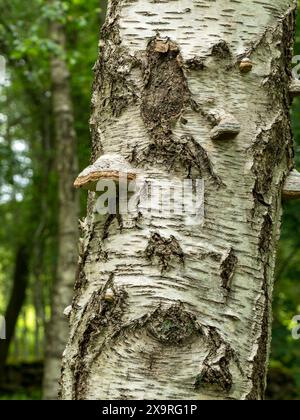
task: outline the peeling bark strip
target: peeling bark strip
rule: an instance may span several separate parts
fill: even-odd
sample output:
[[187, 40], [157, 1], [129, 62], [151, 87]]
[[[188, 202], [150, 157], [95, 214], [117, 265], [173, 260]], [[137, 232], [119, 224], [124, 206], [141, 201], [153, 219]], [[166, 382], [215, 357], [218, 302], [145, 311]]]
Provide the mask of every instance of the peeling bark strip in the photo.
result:
[[[242, 400], [263, 398], [269, 349], [275, 248], [279, 234], [281, 214], [281, 190], [293, 166], [292, 138], [289, 115], [291, 74], [290, 67], [296, 0], [237, 0], [233, 2], [205, 0], [111, 0], [101, 42], [101, 52], [96, 66], [91, 123], [93, 139], [93, 162], [102, 154], [118, 154], [146, 179], [169, 180], [180, 185], [185, 178], [205, 178], [205, 222], [193, 225], [185, 215], [160, 212], [156, 207], [149, 213], [139, 202], [134, 218], [124, 214], [121, 222], [94, 214], [95, 194], [90, 193], [77, 291], [70, 317], [71, 329], [69, 343], [63, 357], [62, 399], [191, 399]], [[161, 195], [167, 193], [165, 184], [161, 181]]]

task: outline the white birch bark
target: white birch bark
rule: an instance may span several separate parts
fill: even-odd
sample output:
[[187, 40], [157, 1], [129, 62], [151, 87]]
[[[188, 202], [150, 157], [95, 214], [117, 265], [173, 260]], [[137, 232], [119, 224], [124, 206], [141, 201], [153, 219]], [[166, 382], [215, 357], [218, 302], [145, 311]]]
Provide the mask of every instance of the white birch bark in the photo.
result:
[[239, 400], [263, 398], [270, 340], [271, 310], [275, 249], [280, 227], [282, 186], [292, 166], [292, 139], [289, 115], [291, 73], [288, 66], [291, 60], [296, 2], [289, 0], [217, 0], [111, 0], [102, 36], [100, 56], [96, 65], [91, 126], [93, 137], [93, 160], [106, 153], [120, 154], [148, 180], [168, 179], [175, 183], [187, 178], [205, 178], [205, 223], [191, 224], [185, 217], [154, 211], [150, 214], [140, 204], [136, 218], [116, 218], [109, 223], [94, 212], [95, 194], [91, 192], [87, 217], [83, 223], [83, 235], [76, 294], [71, 313], [71, 335], [64, 355], [62, 381], [62, 399], [206, 399]]

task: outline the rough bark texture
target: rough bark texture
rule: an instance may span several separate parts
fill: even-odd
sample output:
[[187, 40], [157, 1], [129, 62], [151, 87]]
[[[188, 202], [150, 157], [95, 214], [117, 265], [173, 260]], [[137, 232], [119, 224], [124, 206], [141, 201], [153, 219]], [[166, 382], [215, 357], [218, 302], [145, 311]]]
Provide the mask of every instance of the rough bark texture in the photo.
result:
[[263, 398], [270, 340], [271, 310], [275, 249], [280, 227], [282, 186], [293, 164], [292, 139], [289, 114], [290, 99], [288, 89], [291, 79], [289, 67], [292, 53], [296, 2], [288, 0], [217, 0], [111, 0], [102, 35], [100, 56], [96, 65], [91, 124], [93, 139], [93, 160], [105, 153], [119, 153], [143, 173], [146, 180], [170, 179], [174, 182], [188, 178], [205, 178], [205, 222], [191, 225], [186, 217], [153, 211], [151, 215], [138, 205], [136, 217], [113, 218], [108, 223], [94, 212], [95, 195], [91, 192], [87, 218], [82, 222], [83, 236], [76, 291], [71, 314], [71, 335], [63, 360], [62, 399], [215, 399], [254, 400]]
[[44, 399], [57, 399], [58, 395], [62, 353], [65, 347], [69, 331], [67, 318], [63, 315], [64, 309], [69, 306], [72, 300], [78, 254], [77, 244], [78, 238], [78, 224], [79, 206], [76, 193], [73, 187], [74, 178], [77, 171], [76, 136], [74, 128], [74, 119], [70, 88], [70, 75], [66, 61], [66, 42], [65, 29], [60, 23], [50, 22], [49, 37], [58, 45], [59, 53], [51, 58], [51, 69], [53, 108], [56, 135], [57, 167], [59, 182], [59, 229], [58, 244], [59, 248], [56, 281], [53, 288], [51, 318], [47, 333], [44, 381], [43, 389], [44, 393]]

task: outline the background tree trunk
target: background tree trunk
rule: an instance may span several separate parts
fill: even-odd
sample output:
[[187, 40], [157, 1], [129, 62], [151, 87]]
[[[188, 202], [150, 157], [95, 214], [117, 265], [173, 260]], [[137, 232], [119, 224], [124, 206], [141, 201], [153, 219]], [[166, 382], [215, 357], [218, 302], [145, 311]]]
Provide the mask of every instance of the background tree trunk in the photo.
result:
[[[205, 179], [205, 221], [192, 224], [184, 216], [153, 211], [149, 214], [140, 202], [136, 217], [125, 216], [121, 224], [116, 218], [110, 225], [93, 211], [95, 198], [91, 192], [87, 218], [83, 224], [82, 252], [71, 319], [71, 335], [63, 358], [62, 399], [215, 399], [254, 400], [263, 398], [270, 340], [271, 312], [275, 250], [280, 228], [282, 184], [293, 165], [288, 91], [291, 75], [289, 68], [292, 52], [296, 2], [287, 0], [256, 2], [249, 0], [230, 2], [226, 0], [130, 1], [111, 0], [102, 34], [101, 52], [96, 67], [91, 124], [93, 136], [93, 160], [104, 153], [117, 153], [137, 168], [148, 183], [169, 178], [177, 186], [184, 178]], [[114, 299], [106, 300], [107, 288], [114, 290]]]
[[4, 369], [8, 355], [10, 344], [13, 338], [18, 317], [26, 297], [26, 290], [28, 282], [29, 266], [30, 259], [29, 254], [28, 244], [20, 244], [16, 252], [16, 257], [14, 274], [13, 279], [13, 286], [9, 302], [5, 313], [6, 327], [6, 339], [0, 341], [0, 381], [3, 377]]
[[51, 62], [52, 93], [54, 117], [56, 134], [57, 166], [59, 181], [59, 246], [56, 282], [53, 289], [51, 319], [47, 334], [44, 381], [44, 399], [56, 399], [58, 395], [58, 385], [61, 368], [61, 357], [66, 344], [66, 338], [68, 334], [68, 321], [63, 314], [64, 309], [71, 304], [72, 299], [78, 253], [77, 245], [78, 237], [78, 227], [79, 205], [77, 196], [73, 188], [73, 182], [77, 169], [76, 138], [72, 102], [70, 88], [70, 76], [66, 59], [66, 40], [65, 29], [63, 25], [52, 21], [49, 27], [49, 37], [58, 47], [58, 53], [52, 57]]

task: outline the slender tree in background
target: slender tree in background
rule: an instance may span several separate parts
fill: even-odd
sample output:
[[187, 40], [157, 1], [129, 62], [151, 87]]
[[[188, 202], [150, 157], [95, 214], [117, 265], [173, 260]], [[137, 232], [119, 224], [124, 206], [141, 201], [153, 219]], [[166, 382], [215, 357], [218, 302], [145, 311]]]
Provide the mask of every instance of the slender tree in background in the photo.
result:
[[162, 179], [169, 179], [177, 184], [186, 178], [205, 178], [205, 220], [192, 225], [176, 214], [145, 212], [143, 207], [137, 207], [137, 217], [126, 216], [108, 220], [94, 213], [95, 195], [91, 192], [88, 214], [83, 224], [82, 252], [71, 318], [71, 335], [63, 358], [62, 399], [132, 399], [136, 398], [252, 400], [263, 399], [270, 340], [271, 312], [275, 250], [280, 228], [282, 187], [293, 165], [293, 148], [289, 114], [291, 73], [290, 68], [294, 33], [296, 2], [288, 0], [217, 2], [206, 0], [154, 2], [150, 0], [126, 2], [111, 0], [102, 34], [102, 45], [95, 77], [91, 125], [93, 136], [93, 158], [113, 152], [140, 171], [148, 183]]
[[78, 238], [78, 229], [79, 205], [78, 198], [72, 186], [77, 168], [76, 139], [70, 84], [70, 76], [66, 59], [66, 35], [64, 25], [51, 19], [49, 26], [49, 37], [57, 46], [57, 51], [51, 58], [51, 70], [53, 110], [56, 134], [57, 168], [59, 180], [59, 236], [58, 251], [57, 278], [53, 288], [51, 318], [47, 333], [46, 352], [43, 389], [44, 393], [44, 399], [56, 399], [58, 394], [58, 384], [61, 367], [61, 357], [66, 344], [66, 338], [68, 334], [68, 321], [63, 313], [65, 308], [70, 305], [72, 299], [78, 253], [76, 245]]
[[[5, 91], [3, 113], [7, 116], [5, 133], [2, 140], [2, 148], [5, 144], [10, 151], [8, 165], [2, 165], [5, 175], [1, 182], [12, 189], [12, 199], [8, 202], [1, 203], [6, 209], [6, 216], [2, 213], [3, 226], [7, 236], [6, 244], [2, 245], [8, 250], [12, 245], [15, 253], [15, 264], [14, 271], [11, 275], [12, 279], [11, 295], [7, 304], [6, 315], [7, 332], [5, 341], [1, 341], [0, 348], [0, 369], [2, 373], [9, 354], [10, 345], [15, 335], [18, 317], [28, 295], [27, 290], [30, 283], [30, 271], [39, 265], [39, 271], [43, 266], [42, 249], [46, 238], [42, 235], [47, 224], [47, 210], [45, 206], [49, 192], [48, 185], [45, 185], [45, 178], [49, 184], [49, 174], [51, 163], [51, 154], [49, 150], [52, 146], [49, 141], [49, 114], [48, 99], [45, 95], [46, 86], [41, 86], [39, 78], [34, 78], [35, 86], [28, 82], [33, 65], [30, 57], [25, 54], [21, 65], [13, 53], [17, 35], [10, 26], [4, 13], [0, 20], [0, 27], [4, 27], [6, 31], [6, 36], [1, 35], [0, 42], [1, 52], [6, 55], [10, 75], [9, 84]], [[19, 162], [20, 157], [16, 156], [13, 147], [14, 141], [20, 138], [27, 145], [30, 150]], [[21, 177], [23, 181], [28, 180], [28, 184], [20, 188], [18, 181]], [[35, 261], [34, 254], [38, 247], [39, 251], [39, 262]], [[28, 160], [31, 166], [31, 180], [28, 179]], [[23, 196], [22, 202], [16, 199], [17, 195]], [[11, 273], [6, 270], [5, 275], [9, 278]], [[6, 377], [1, 373], [0, 378], [5, 381]], [[7, 290], [11, 290], [8, 282]], [[30, 159], [26, 156], [30, 154]]]
[[7, 358], [10, 344], [14, 334], [17, 321], [20, 311], [24, 303], [26, 295], [26, 290], [28, 282], [29, 266], [30, 259], [29, 258], [29, 248], [28, 246], [29, 242], [20, 244], [16, 252], [15, 268], [13, 278], [13, 286], [9, 302], [5, 313], [6, 325], [6, 340], [1, 341], [0, 354], [0, 375], [1, 381], [4, 376], [4, 368]]

